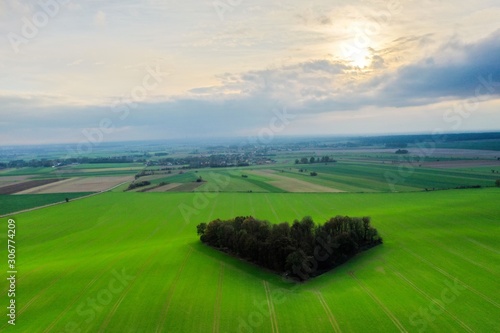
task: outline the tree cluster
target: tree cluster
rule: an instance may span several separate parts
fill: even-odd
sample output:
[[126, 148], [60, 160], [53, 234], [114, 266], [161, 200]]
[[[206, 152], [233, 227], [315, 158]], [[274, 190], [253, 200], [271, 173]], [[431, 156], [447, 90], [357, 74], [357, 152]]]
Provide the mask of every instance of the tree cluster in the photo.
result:
[[251, 216], [245, 217], [241, 216], [233, 219], [225, 220], [216, 219], [208, 223], [202, 223], [197, 226], [197, 231], [201, 241], [215, 248], [252, 262], [258, 265], [296, 279], [305, 280], [323, 273], [343, 263], [361, 251], [365, 250], [382, 243], [382, 239], [371, 225], [369, 217], [356, 218], [345, 216], [338, 216], [331, 218], [322, 225], [316, 225], [311, 217], [304, 217], [301, 221], [295, 220], [291, 225], [287, 222], [272, 224], [267, 221], [257, 219]]
[[309, 158], [309, 159], [305, 157], [301, 158], [300, 160], [298, 159], [295, 160], [295, 164], [305, 164], [322, 163], [335, 162], [337, 161], [333, 159], [329, 156], [324, 156], [320, 157], [316, 157], [318, 158], [313, 157]]
[[139, 182], [134, 182], [129, 185], [127, 190], [131, 190], [140, 187], [142, 187], [147, 186], [152, 184], [148, 181], [141, 181]]
[[409, 152], [408, 150], [404, 149], [399, 149], [394, 153], [397, 154], [408, 154]]
[[0, 169], [9, 168], [16, 168], [31, 167], [35, 168], [44, 167], [61, 167], [72, 164], [109, 164], [138, 162], [137, 157], [142, 157], [142, 155], [132, 155], [130, 156], [100, 157], [93, 158], [87, 157], [70, 158], [62, 159], [49, 159], [41, 158], [43, 159], [21, 160], [13, 160], [9, 162], [5, 163], [0, 163]]

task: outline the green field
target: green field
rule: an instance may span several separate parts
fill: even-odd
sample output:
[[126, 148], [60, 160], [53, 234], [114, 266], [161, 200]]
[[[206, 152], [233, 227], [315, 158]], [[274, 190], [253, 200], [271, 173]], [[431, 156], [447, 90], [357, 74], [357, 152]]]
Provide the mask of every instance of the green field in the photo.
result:
[[[459, 187], [475, 186], [490, 187], [494, 186], [495, 180], [500, 178], [499, 174], [493, 174], [490, 167], [443, 169], [395, 165], [388, 163], [346, 160], [336, 163], [325, 164], [321, 163], [301, 165], [273, 165], [255, 166], [240, 168], [228, 168], [187, 170], [180, 174], [178, 170], [171, 174], [159, 174], [141, 177], [138, 181], [146, 180], [151, 182], [150, 186], [133, 190], [140, 191], [149, 187], [153, 187], [162, 182], [171, 183], [191, 183], [201, 176], [205, 182], [195, 191], [226, 192], [249, 192], [282, 193], [287, 191], [277, 186], [276, 180], [288, 178], [290, 182], [297, 180], [345, 192], [406, 192], [443, 189], [453, 189]], [[191, 186], [172, 189], [176, 192], [193, 190]], [[273, 170], [277, 173], [256, 174], [260, 170]], [[309, 176], [312, 171], [319, 173], [316, 177]], [[127, 188], [125, 186], [114, 191], [122, 191]], [[241, 176], [248, 175], [247, 179]], [[292, 183], [291, 191], [294, 192]], [[303, 172], [298, 171], [303, 168]]]
[[[14, 216], [17, 225], [16, 244], [18, 249], [17, 314], [16, 328], [8, 327], [6, 317], [0, 324], [1, 332], [336, 332], [499, 332], [500, 304], [500, 247], [499, 242], [500, 188], [403, 193], [327, 194], [261, 193], [105, 193], [93, 197]], [[196, 234], [196, 224], [218, 218], [229, 218], [238, 215], [252, 215], [275, 222], [289, 221], [310, 214], [318, 223], [338, 214], [354, 216], [371, 215], [373, 224], [384, 238], [384, 244], [361, 254], [346, 264], [304, 284], [288, 283], [277, 276], [202, 245]], [[2, 244], [6, 243], [7, 219], [2, 217]], [[2, 304], [7, 304], [7, 286], [3, 283]], [[7, 260], [6, 246], [1, 247], [0, 256]]]
[[64, 202], [66, 198], [73, 199], [91, 194], [93, 192], [84, 192], [82, 193], [67, 193], [45, 194], [34, 194], [12, 195], [0, 195], [0, 215], [10, 214], [11, 213], [33, 208], [51, 204], [60, 202]]

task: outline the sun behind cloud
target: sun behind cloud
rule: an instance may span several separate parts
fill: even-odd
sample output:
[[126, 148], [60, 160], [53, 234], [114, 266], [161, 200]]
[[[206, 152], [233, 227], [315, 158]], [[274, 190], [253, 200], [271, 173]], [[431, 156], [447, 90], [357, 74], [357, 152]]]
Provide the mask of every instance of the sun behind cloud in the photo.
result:
[[372, 62], [372, 56], [370, 51], [366, 48], [367, 49], [361, 49], [356, 52], [353, 52], [351, 56], [347, 60], [355, 67], [360, 68], [362, 69], [370, 66]]

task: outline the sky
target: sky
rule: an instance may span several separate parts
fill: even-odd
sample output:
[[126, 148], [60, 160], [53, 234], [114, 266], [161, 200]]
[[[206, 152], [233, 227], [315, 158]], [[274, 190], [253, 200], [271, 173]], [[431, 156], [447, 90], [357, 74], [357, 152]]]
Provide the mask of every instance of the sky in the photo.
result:
[[59, 143], [97, 144], [112, 141], [191, 138], [250, 137], [267, 142], [280, 135], [357, 135], [486, 131], [500, 131], [500, 1], [378, 0], [367, 1], [303, 0], [274, 1], [254, 0], [88, 0], [0, 0], [0, 145]]

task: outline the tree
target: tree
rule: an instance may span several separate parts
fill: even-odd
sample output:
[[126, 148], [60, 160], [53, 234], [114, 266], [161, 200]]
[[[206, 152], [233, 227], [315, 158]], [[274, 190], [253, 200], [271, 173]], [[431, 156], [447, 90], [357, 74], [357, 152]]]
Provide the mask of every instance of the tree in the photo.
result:
[[207, 224], [206, 223], [202, 223], [198, 225], [197, 226], [197, 234], [199, 235], [203, 235], [207, 226]]
[[308, 163], [308, 159], [306, 157], [302, 157], [304, 158], [301, 158], [301, 163], [303, 164], [307, 164]]
[[369, 217], [353, 218], [346, 216], [337, 216], [329, 220], [323, 225], [316, 225], [311, 217], [306, 216], [301, 220], [295, 220], [291, 226], [288, 222], [273, 224], [265, 220], [260, 220], [250, 216], [241, 216], [226, 220], [217, 219], [210, 222], [197, 224], [197, 232], [202, 242], [222, 251], [227, 252], [266, 268], [288, 275], [296, 279], [305, 280], [343, 263], [359, 252], [382, 243], [382, 239], [378, 235], [377, 230], [371, 227]]
[[495, 183], [496, 186], [499, 187], [500, 187], [500, 179], [497, 179]]
[[311, 157], [309, 161], [310, 164], [311, 162], [311, 164], [315, 163], [315, 158], [313, 157]]
[[300, 163], [299, 159], [296, 159], [295, 162], [295, 164], [299, 164]]
[[318, 175], [317, 172], [311, 172], [310, 175], [313, 176], [317, 176]]

